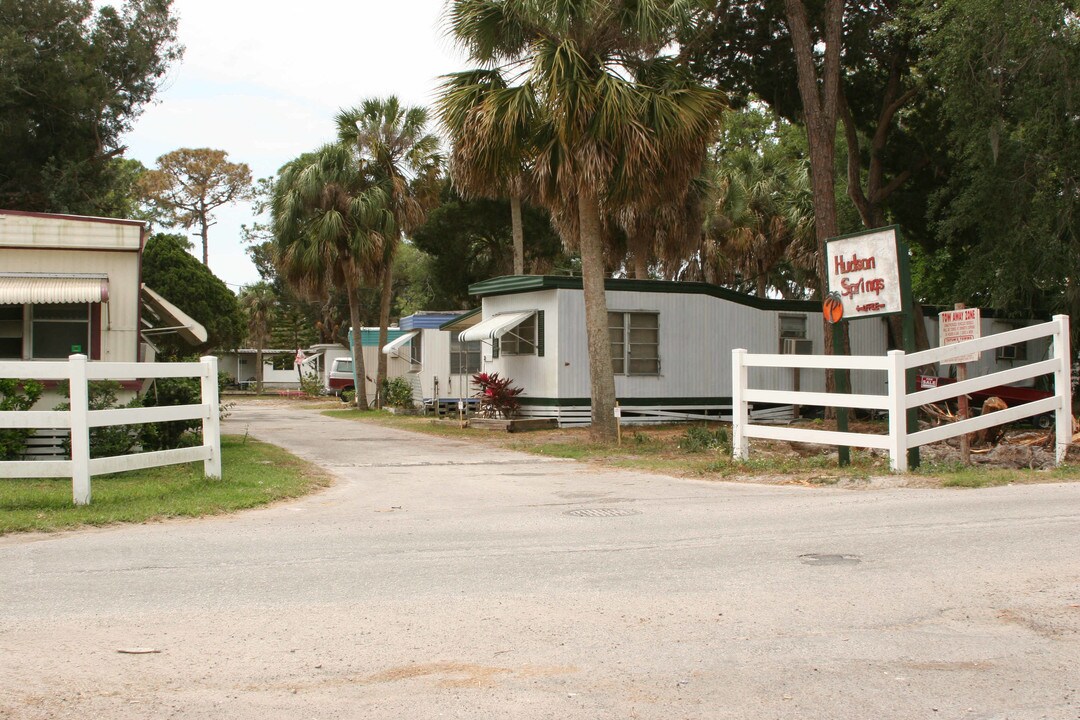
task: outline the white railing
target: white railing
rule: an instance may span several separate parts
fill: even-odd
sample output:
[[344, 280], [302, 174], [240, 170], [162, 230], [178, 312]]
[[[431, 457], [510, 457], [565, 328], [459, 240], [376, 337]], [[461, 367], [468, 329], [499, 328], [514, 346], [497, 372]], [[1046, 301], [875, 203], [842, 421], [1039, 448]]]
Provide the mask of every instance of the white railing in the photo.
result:
[[[205, 476], [219, 480], [221, 473], [220, 433], [217, 357], [203, 357], [198, 363], [146, 363], [88, 362], [85, 355], [71, 355], [67, 361], [44, 362], [0, 361], [0, 378], [68, 381], [70, 386], [70, 410], [54, 411], [0, 411], [0, 429], [70, 429], [71, 460], [47, 461], [0, 461], [0, 478], [71, 477], [75, 505], [89, 504], [91, 496], [90, 476], [203, 460]], [[198, 446], [102, 458], [90, 458], [89, 436], [90, 428], [114, 425], [125, 425], [179, 420], [202, 420], [202, 444]], [[196, 405], [90, 410], [88, 382], [96, 380], [123, 380], [174, 377], [199, 377], [201, 385], [201, 403]]]
[[[1053, 412], [1056, 417], [1056, 461], [1063, 462], [1072, 436], [1069, 317], [1059, 314], [1050, 322], [911, 354], [891, 350], [886, 357], [868, 356], [811, 356], [751, 354], [743, 349], [732, 350], [733, 428], [733, 454], [736, 459], [748, 459], [749, 439], [754, 438], [883, 449], [888, 450], [892, 470], [902, 472], [908, 469], [907, 453], [908, 449], [1026, 418]], [[907, 431], [906, 415], [908, 410], [994, 387], [1042, 376], [1053, 373], [1055, 392], [1053, 396], [974, 418], [911, 433]], [[922, 391], [906, 393], [906, 370], [924, 366], [955, 356], [984, 351], [1044, 337], [1052, 337], [1052, 358], [1045, 360]], [[889, 420], [888, 435], [817, 430], [750, 424], [749, 407], [752, 402], [760, 402], [878, 410], [887, 411]], [[769, 390], [748, 388], [748, 370], [752, 367], [769, 367], [870, 370], [885, 372], [887, 377], [887, 394], [850, 394]]]

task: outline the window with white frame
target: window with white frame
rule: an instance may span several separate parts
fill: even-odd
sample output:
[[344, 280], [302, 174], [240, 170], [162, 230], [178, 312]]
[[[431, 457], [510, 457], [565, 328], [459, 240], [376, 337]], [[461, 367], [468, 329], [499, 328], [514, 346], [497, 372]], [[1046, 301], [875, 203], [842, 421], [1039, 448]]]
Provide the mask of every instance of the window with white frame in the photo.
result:
[[537, 314], [535, 313], [505, 333], [499, 340], [499, 352], [503, 355], [532, 355], [537, 353]]
[[422, 333], [417, 333], [410, 341], [410, 363], [414, 365], [422, 365]]
[[613, 370], [615, 374], [632, 375], [660, 375], [658, 312], [608, 312], [609, 338], [612, 350]]
[[450, 351], [450, 374], [474, 374], [480, 372], [481, 363], [482, 345], [481, 341], [461, 342], [454, 333], [451, 338]]

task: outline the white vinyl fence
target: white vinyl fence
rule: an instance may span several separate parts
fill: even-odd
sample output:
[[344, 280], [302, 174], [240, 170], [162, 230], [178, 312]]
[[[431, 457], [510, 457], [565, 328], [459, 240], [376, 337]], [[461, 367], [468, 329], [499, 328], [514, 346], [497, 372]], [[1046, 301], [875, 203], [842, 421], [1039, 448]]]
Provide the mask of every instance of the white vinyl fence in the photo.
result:
[[[89, 504], [91, 496], [90, 476], [203, 460], [205, 476], [219, 480], [221, 473], [220, 433], [217, 357], [203, 357], [198, 363], [146, 363], [88, 362], [86, 356], [76, 354], [66, 361], [18, 362], [0, 361], [0, 378], [70, 381], [70, 410], [52, 411], [0, 411], [0, 429], [70, 428], [71, 460], [19, 461], [0, 461], [0, 478], [72, 477], [74, 504]], [[102, 458], [90, 458], [89, 433], [91, 427], [138, 424], [182, 420], [202, 420], [202, 444], [198, 446]], [[201, 403], [196, 405], [88, 410], [88, 382], [99, 380], [122, 380], [197, 376], [201, 382]]]
[[[749, 438], [757, 438], [883, 449], [889, 451], [891, 468], [899, 473], [908, 470], [907, 450], [990, 427], [1051, 412], [1056, 414], [1056, 460], [1063, 463], [1072, 436], [1069, 316], [1059, 314], [1050, 322], [910, 354], [898, 350], [889, 352], [886, 356], [817, 356], [750, 354], [744, 349], [733, 349], [733, 454], [737, 460], [749, 457]], [[965, 420], [911, 433], [907, 432], [906, 415], [908, 409], [952, 399], [959, 396], [1048, 374], [1054, 374], [1054, 396]], [[990, 350], [1048, 336], [1053, 338], [1052, 358], [930, 389], [907, 394], [905, 376], [907, 370], [932, 364], [951, 357]], [[784, 367], [873, 370], [887, 373], [887, 395], [779, 391], [748, 388], [748, 372], [750, 367]], [[778, 403], [878, 410], [888, 412], [889, 431], [887, 435], [819, 430], [750, 424], [749, 405], [754, 402]]]

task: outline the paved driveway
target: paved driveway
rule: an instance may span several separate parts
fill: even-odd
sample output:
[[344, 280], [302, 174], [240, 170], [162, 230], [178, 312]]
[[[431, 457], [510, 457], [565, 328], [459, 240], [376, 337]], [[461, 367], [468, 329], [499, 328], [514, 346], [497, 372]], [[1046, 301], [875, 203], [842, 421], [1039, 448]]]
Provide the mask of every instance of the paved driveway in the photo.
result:
[[[9, 718], [740, 718], [1045, 718], [1077, 720], [1080, 710], [1080, 484], [1027, 486], [975, 491], [888, 490], [866, 492], [711, 483], [592, 468], [339, 420], [297, 409], [241, 406], [228, 429], [275, 442], [330, 469], [339, 479], [332, 488], [296, 502], [227, 517], [42, 536], [0, 537], [0, 717]], [[153, 654], [118, 654], [133, 647], [160, 650]]]

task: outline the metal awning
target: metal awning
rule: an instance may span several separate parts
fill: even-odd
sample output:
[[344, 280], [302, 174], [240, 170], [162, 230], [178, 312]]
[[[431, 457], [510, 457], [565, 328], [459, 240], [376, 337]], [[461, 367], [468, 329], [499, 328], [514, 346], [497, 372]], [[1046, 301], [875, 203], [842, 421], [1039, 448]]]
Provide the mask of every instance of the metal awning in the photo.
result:
[[101, 274], [13, 273], [0, 273], [0, 304], [47, 304], [70, 303], [107, 303], [109, 298], [109, 281], [107, 275]]
[[497, 314], [459, 333], [459, 341], [464, 342], [483, 340], [493, 340], [502, 336], [535, 314], [536, 310], [523, 311]]
[[143, 284], [141, 288], [141, 297], [146, 306], [163, 322], [167, 323], [167, 327], [155, 328], [142, 332], [147, 333], [175, 332], [188, 343], [194, 346], [205, 344], [208, 337], [206, 329], [196, 321], [156, 292]]
[[410, 341], [414, 337], [418, 335], [420, 331], [410, 331], [396, 338], [392, 341], [382, 347], [382, 354], [388, 354], [392, 353]]

